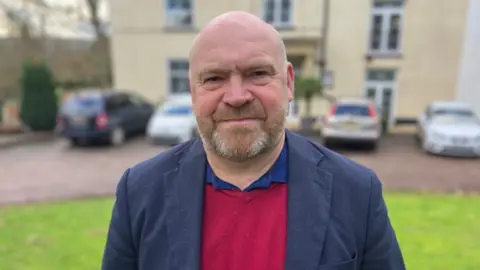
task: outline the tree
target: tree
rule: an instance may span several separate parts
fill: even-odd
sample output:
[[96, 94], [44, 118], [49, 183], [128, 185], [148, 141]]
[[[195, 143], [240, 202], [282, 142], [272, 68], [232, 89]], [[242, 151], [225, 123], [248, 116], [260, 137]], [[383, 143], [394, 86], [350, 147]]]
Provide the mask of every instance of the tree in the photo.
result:
[[[29, 52], [22, 60], [30, 59], [34, 56], [45, 56], [44, 51], [47, 48], [37, 41], [39, 36], [41, 40], [46, 40], [48, 35], [46, 29], [55, 29], [47, 27], [52, 18], [62, 21], [62, 27], [78, 31], [82, 34], [95, 38], [90, 48], [90, 55], [87, 60], [91, 65], [98, 80], [100, 84], [111, 84], [111, 74], [109, 26], [107, 19], [103, 16], [104, 10], [107, 10], [107, 0], [77, 0], [66, 3], [59, 1], [54, 2], [43, 0], [22, 0], [23, 5], [8, 5], [0, 0], [0, 9], [6, 13], [10, 24], [14, 26], [15, 30], [29, 46], [25, 45], [25, 51]], [[31, 45], [34, 41], [39, 44]]]
[[311, 103], [314, 96], [322, 94], [323, 88], [321, 82], [317, 78], [309, 77], [299, 77], [301, 78], [296, 78], [295, 83], [295, 89], [294, 93], [296, 99], [300, 100], [304, 100], [306, 105], [306, 116], [311, 118]]
[[53, 77], [49, 67], [42, 61], [35, 59], [24, 64], [21, 80], [22, 95], [21, 110], [20, 114], [23, 124], [33, 131], [50, 131], [54, 129], [56, 124], [56, 118], [58, 106], [55, 91], [55, 85]]
[[101, 5], [106, 2], [103, 0], [84, 0], [86, 1], [89, 13], [89, 17], [90, 23], [95, 33], [97, 39], [92, 48], [91, 54], [93, 62], [95, 60], [94, 66], [97, 67], [97, 73], [101, 74], [102, 79], [101, 80], [101, 84], [111, 84], [112, 75], [110, 53], [110, 41], [109, 37], [107, 33], [107, 25], [105, 21], [103, 21], [100, 15], [100, 11]]

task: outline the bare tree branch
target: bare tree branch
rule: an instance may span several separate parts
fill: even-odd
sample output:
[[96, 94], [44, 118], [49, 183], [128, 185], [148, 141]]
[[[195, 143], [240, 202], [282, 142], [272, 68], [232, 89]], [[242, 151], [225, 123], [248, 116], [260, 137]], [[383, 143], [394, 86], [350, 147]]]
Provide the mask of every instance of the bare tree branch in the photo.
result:
[[95, 31], [97, 38], [105, 38], [105, 33], [103, 30], [103, 24], [99, 14], [100, 4], [101, 0], [86, 0], [90, 15], [90, 21]]

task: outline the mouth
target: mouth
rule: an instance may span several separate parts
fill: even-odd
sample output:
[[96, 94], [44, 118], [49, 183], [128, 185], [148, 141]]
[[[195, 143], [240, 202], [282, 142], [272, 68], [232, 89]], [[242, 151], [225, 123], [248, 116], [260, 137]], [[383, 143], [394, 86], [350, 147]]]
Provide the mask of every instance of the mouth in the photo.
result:
[[242, 118], [240, 119], [232, 119], [220, 121], [220, 123], [224, 124], [241, 125], [245, 125], [255, 123], [260, 121], [260, 119], [256, 118]]

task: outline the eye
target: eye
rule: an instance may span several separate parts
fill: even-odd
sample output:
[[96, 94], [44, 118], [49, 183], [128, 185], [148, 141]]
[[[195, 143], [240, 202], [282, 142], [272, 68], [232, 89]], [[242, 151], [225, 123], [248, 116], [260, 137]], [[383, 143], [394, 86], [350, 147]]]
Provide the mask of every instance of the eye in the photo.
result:
[[256, 77], [267, 76], [268, 74], [269, 73], [263, 70], [256, 70], [258, 71], [254, 71], [252, 74], [252, 76]]
[[221, 81], [222, 78], [219, 76], [210, 76], [212, 77], [207, 77], [204, 81], [204, 83], [213, 83]]

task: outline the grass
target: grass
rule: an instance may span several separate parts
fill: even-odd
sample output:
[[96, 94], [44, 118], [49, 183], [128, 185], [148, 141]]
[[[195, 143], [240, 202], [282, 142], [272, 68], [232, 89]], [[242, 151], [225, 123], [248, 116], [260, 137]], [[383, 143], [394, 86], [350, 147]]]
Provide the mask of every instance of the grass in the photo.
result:
[[98, 270], [103, 250], [108, 223], [111, 213], [112, 201], [108, 199], [92, 200], [52, 204], [23, 206], [4, 209], [0, 209], [0, 270]]
[[[112, 199], [96, 199], [92, 200], [52, 204], [22, 206], [0, 209], [0, 269], [11, 270], [98, 270], [100, 265], [112, 203]], [[448, 270], [453, 269], [464, 270], [477, 269], [480, 264], [480, 215], [480, 197], [471, 197], [388, 193], [386, 197], [393, 225], [397, 233], [409, 270]]]

